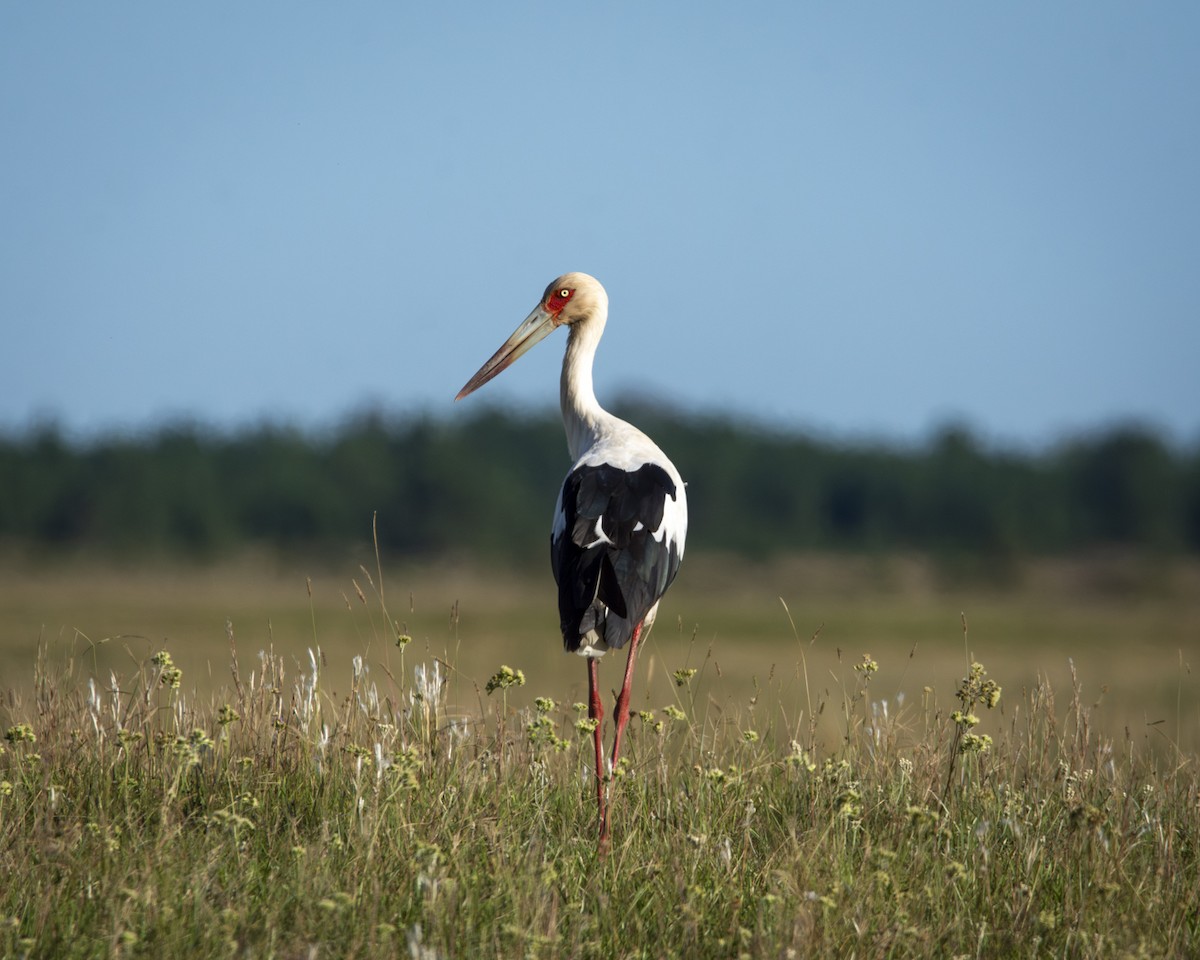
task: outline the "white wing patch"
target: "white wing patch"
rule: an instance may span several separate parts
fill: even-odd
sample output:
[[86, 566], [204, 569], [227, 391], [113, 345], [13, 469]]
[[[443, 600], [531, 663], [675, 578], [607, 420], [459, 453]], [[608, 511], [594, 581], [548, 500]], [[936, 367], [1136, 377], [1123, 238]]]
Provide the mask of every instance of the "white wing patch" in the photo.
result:
[[598, 517], [594, 526], [595, 540], [585, 545], [583, 549], [591, 549], [601, 544], [615, 545], [614, 541], [608, 537], [603, 528], [602, 523], [603, 517]]
[[566, 525], [566, 516], [562, 501], [562, 489], [560, 487], [555, 506], [551, 533], [552, 539], [556, 540], [564, 534]]
[[665, 497], [662, 520], [659, 527], [650, 534], [656, 542], [664, 542], [664, 537], [668, 545], [675, 545], [680, 559], [683, 557], [687, 525], [687, 509], [683, 482], [678, 480], [676, 497]]

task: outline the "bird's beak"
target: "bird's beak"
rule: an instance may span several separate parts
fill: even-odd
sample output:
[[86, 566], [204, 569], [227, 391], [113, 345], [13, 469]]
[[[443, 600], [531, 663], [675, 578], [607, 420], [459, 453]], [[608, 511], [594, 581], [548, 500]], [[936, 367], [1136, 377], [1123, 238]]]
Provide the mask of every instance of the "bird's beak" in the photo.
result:
[[540, 303], [536, 309], [528, 316], [496, 352], [476, 373], [457, 394], [456, 401], [465, 397], [498, 375], [536, 344], [547, 336], [559, 323], [557, 314], [551, 313]]

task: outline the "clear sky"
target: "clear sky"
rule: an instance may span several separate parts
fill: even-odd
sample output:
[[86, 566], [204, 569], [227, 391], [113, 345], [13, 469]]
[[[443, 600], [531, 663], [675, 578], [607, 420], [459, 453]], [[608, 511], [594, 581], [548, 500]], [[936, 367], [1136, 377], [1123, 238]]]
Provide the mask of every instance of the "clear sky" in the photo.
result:
[[686, 409], [721, 410], [834, 435], [919, 439], [951, 417], [1000, 442], [1038, 443], [1119, 420], [1142, 420], [1189, 444], [1200, 436], [1200, 3], [841, 3], [558, 3], [0, 3], [0, 428], [12, 430], [49, 416], [77, 433], [138, 428], [181, 416], [224, 427], [267, 419], [325, 426], [366, 405], [460, 416], [468, 403], [555, 404], [563, 334], [551, 338], [484, 390], [456, 407], [452, 396], [534, 305], [544, 286], [560, 272], [583, 269], [605, 282], [613, 307], [595, 378], [601, 400], [634, 389]]

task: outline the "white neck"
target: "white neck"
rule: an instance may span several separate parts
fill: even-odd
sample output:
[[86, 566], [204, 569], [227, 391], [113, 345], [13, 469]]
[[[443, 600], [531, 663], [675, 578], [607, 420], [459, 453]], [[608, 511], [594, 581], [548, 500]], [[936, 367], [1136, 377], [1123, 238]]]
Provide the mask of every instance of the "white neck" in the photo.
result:
[[601, 437], [606, 427], [616, 419], [599, 405], [594, 393], [592, 371], [594, 357], [607, 319], [601, 310], [569, 326], [569, 336], [560, 379], [560, 404], [571, 457], [576, 460]]

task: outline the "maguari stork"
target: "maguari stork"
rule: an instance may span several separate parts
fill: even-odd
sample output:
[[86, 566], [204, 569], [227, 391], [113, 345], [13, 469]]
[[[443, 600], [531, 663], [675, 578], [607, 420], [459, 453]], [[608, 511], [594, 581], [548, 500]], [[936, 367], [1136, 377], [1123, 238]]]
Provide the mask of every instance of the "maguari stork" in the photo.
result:
[[654, 621], [659, 601], [676, 576], [684, 551], [687, 517], [685, 486], [679, 472], [658, 446], [637, 428], [602, 409], [593, 390], [593, 360], [607, 320], [609, 298], [599, 280], [578, 271], [558, 277], [546, 289], [538, 305], [458, 393], [457, 401], [491, 380], [559, 326], [567, 326], [569, 333], [560, 381], [561, 410], [570, 454], [574, 462], [561, 488], [555, 508], [551, 536], [551, 561], [557, 589], [564, 648], [587, 658], [590, 718], [594, 721], [595, 771], [601, 849], [608, 843], [608, 822], [602, 728], [603, 709], [597, 679], [597, 662], [607, 650], [628, 647], [623, 684], [615, 702], [615, 730], [608, 772], [616, 767], [629, 714], [630, 689], [638, 645]]

